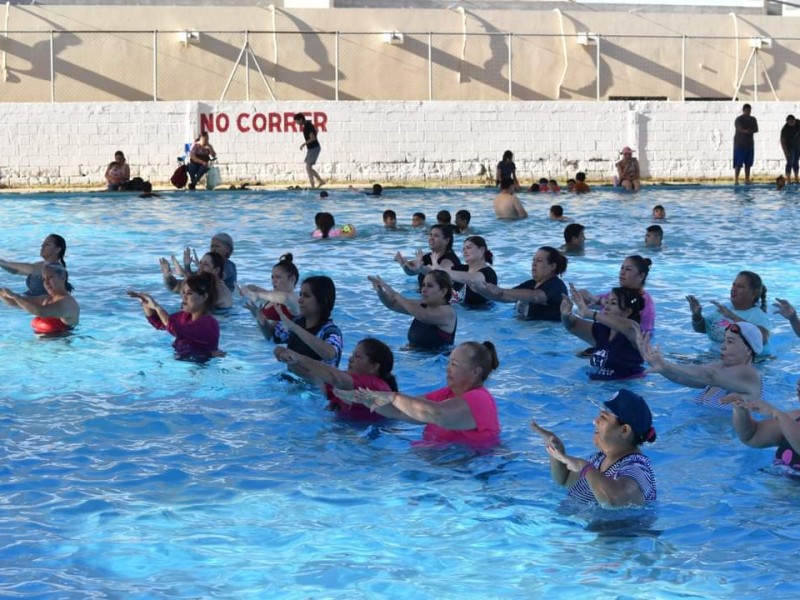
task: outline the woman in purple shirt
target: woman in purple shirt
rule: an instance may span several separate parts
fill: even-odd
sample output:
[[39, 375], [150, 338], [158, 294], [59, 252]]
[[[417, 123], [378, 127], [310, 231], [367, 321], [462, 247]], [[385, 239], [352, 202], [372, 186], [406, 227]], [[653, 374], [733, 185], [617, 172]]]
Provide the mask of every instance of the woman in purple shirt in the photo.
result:
[[216, 302], [216, 279], [212, 274], [203, 272], [191, 275], [185, 278], [182, 293], [182, 310], [171, 315], [147, 293], [129, 290], [127, 295], [140, 300], [147, 320], [157, 329], [166, 330], [175, 337], [173, 346], [179, 358], [205, 359], [222, 355], [218, 347], [220, 334], [219, 323], [211, 314]]

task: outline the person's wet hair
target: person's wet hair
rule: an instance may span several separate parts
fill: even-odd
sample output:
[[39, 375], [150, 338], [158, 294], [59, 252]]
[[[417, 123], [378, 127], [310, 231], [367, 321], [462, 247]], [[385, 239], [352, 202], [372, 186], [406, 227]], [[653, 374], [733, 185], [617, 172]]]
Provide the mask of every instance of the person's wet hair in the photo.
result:
[[320, 324], [329, 321], [335, 305], [336, 293], [335, 285], [332, 279], [326, 276], [312, 276], [307, 278], [303, 281], [303, 285], [308, 285], [310, 289], [311, 294], [316, 300], [320, 307], [321, 314], [320, 319]]
[[549, 246], [541, 246], [538, 250], [546, 253], [548, 257], [548, 263], [556, 265], [555, 275], [561, 275], [567, 270], [568, 260], [566, 256], [557, 249]]
[[392, 351], [386, 344], [379, 340], [374, 338], [365, 338], [358, 343], [369, 361], [374, 364], [378, 364], [379, 368], [377, 376], [387, 383], [392, 391], [398, 391], [396, 379], [392, 372], [394, 364], [394, 357]]
[[286, 253], [280, 257], [278, 262], [272, 267], [281, 269], [288, 277], [294, 278], [295, 282], [299, 279], [299, 272], [293, 261], [293, 255], [290, 253]]

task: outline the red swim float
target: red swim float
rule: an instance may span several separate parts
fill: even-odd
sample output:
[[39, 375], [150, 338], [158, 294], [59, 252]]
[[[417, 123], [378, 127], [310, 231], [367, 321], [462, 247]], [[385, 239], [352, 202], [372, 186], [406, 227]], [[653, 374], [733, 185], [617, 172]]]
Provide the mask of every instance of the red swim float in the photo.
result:
[[47, 335], [62, 333], [70, 330], [72, 327], [64, 323], [61, 319], [54, 317], [40, 317], [36, 316], [31, 322], [31, 326], [35, 333]]

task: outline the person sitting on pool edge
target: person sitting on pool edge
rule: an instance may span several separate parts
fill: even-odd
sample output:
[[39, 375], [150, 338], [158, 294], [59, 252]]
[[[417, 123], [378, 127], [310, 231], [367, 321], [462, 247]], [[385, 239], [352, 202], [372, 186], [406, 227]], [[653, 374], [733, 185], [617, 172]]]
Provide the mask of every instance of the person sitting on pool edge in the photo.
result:
[[514, 220], [527, 218], [528, 214], [518, 197], [513, 192], [513, 181], [509, 179], [505, 179], [501, 181], [501, 189], [494, 199], [494, 208], [495, 214], [498, 219], [503, 219]]
[[386, 344], [374, 338], [365, 338], [358, 343], [348, 361], [348, 369], [344, 371], [325, 363], [281, 346], [275, 347], [274, 354], [277, 360], [291, 366], [296, 374], [323, 384], [323, 390], [329, 400], [328, 409], [347, 419], [372, 421], [383, 420], [382, 416], [370, 410], [362, 404], [348, 402], [337, 396], [334, 389], [352, 390], [363, 389], [391, 392], [397, 392], [397, 383], [393, 374], [394, 358], [391, 350]]
[[640, 169], [638, 160], [632, 156], [633, 152], [632, 148], [625, 146], [620, 153], [623, 157], [616, 165], [617, 176], [616, 174], [617, 185], [628, 191], [638, 192], [641, 186], [640, 175]]
[[656, 479], [649, 458], [640, 451], [641, 444], [656, 442], [657, 435], [653, 425], [652, 414], [645, 400], [640, 396], [626, 389], [621, 389], [608, 400], [604, 401], [599, 414], [594, 420], [594, 444], [599, 450], [587, 459], [567, 455], [564, 444], [559, 437], [532, 421], [531, 428], [543, 439], [550, 458], [551, 477], [558, 484], [569, 489], [569, 498], [582, 503], [600, 505], [604, 507], [620, 507], [634, 505], [644, 505], [657, 499]]
[[182, 288], [182, 309], [171, 315], [153, 299], [151, 295], [143, 292], [128, 290], [128, 295], [139, 300], [147, 320], [154, 328], [167, 331], [175, 337], [173, 346], [179, 359], [197, 359], [204, 360], [214, 356], [224, 355], [219, 350], [220, 329], [218, 321], [211, 314], [216, 302], [217, 282], [211, 273], [201, 272], [187, 277]]
[[[733, 424], [738, 437], [746, 445], [756, 448], [776, 447], [773, 465], [790, 469], [790, 473], [796, 476], [800, 473], [800, 410], [783, 411], [762, 399], [747, 401], [739, 394], [733, 393], [722, 398], [721, 403], [733, 405]], [[755, 420], [752, 415], [754, 411], [769, 417], [762, 420]], [[800, 400], [800, 379], [797, 383], [797, 395]]]
[[499, 365], [494, 343], [464, 342], [451, 352], [447, 368], [447, 386], [420, 396], [413, 396], [399, 392], [379, 392], [362, 389], [352, 392], [337, 390], [337, 395], [350, 401], [364, 404], [385, 417], [425, 425], [422, 442], [414, 443], [427, 445], [464, 444], [475, 447], [488, 447], [498, 444], [501, 429], [495, 399], [483, 385], [489, 376]]
[[645, 246], [649, 248], [661, 248], [663, 239], [663, 230], [661, 226], [657, 225], [651, 225], [646, 228], [645, 242]]
[[31, 325], [35, 333], [47, 335], [65, 333], [78, 325], [80, 314], [80, 306], [71, 294], [73, 289], [68, 280], [68, 273], [65, 267], [56, 263], [48, 263], [43, 266], [42, 271], [43, 283], [45, 294], [36, 296], [22, 295], [5, 288], [0, 288], [0, 299], [10, 306], [16, 307], [34, 315]]
[[563, 253], [573, 255], [583, 255], [585, 250], [585, 226], [578, 223], [571, 223], [565, 227], [563, 234], [565, 243], [560, 249]]

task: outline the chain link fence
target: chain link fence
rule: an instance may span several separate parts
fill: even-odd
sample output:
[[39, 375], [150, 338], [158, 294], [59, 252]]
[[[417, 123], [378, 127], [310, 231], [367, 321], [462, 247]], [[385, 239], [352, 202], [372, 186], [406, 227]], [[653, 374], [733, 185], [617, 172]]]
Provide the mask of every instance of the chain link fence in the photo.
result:
[[590, 33], [551, 35], [491, 33], [317, 32], [58, 31], [54, 32], [9, 32], [0, 36], [2, 102], [17, 102], [229, 100], [485, 100], [707, 100], [754, 99], [790, 101], [800, 99], [800, 39], [697, 37], [607, 36]]

